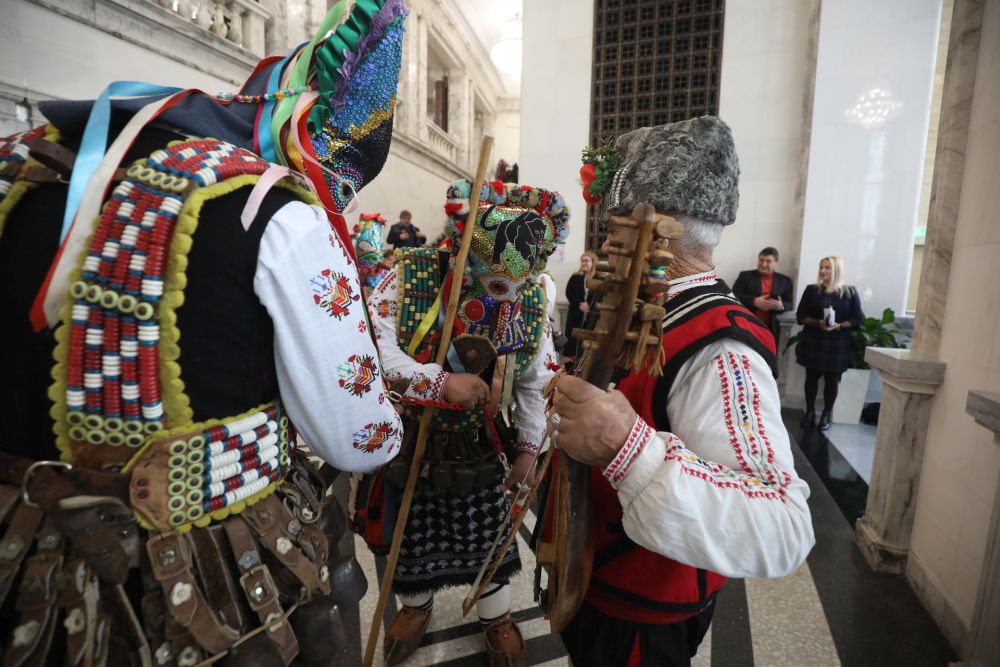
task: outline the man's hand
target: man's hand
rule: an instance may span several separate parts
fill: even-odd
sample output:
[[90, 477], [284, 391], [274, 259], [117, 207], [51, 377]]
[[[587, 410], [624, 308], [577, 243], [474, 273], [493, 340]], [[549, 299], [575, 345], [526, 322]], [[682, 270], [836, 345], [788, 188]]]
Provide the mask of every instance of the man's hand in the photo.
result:
[[756, 309], [768, 311], [783, 310], [783, 305], [782, 301], [779, 296], [773, 298], [768, 295], [763, 295], [754, 298], [753, 303]]
[[477, 375], [469, 373], [459, 373], [450, 375], [446, 383], [444, 391], [444, 399], [449, 402], [461, 404], [464, 409], [469, 410], [487, 400], [489, 396], [489, 386]]
[[416, 238], [419, 242], [423, 243], [426, 242], [426, 237], [423, 233], [418, 231], [417, 233], [416, 231]]
[[[535, 463], [535, 458], [533, 454], [529, 452], [522, 452], [516, 457], [509, 473], [504, 483], [504, 487], [511, 493], [516, 493], [516, 485], [523, 482], [528, 485], [534, 483]], [[524, 479], [528, 476], [527, 480]]]
[[589, 308], [589, 304], [585, 301], [580, 302], [580, 303], [578, 307], [581, 312], [585, 314], [588, 314], [590, 309]]
[[401, 230], [399, 234], [399, 238], [402, 240], [406, 240], [409, 239], [410, 235], [407, 231], [403, 230]]
[[553, 413], [559, 415], [559, 431], [556, 444], [575, 460], [604, 468], [610, 463], [626, 441], [637, 417], [624, 395], [618, 391], [605, 392], [572, 375], [559, 378], [553, 404]]

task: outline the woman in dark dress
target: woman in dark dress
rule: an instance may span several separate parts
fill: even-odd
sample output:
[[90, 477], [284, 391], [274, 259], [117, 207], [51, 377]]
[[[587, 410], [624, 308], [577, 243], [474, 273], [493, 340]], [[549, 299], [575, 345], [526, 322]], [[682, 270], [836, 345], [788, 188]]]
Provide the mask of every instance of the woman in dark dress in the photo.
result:
[[587, 281], [593, 276], [597, 263], [597, 254], [589, 250], [584, 252], [580, 259], [580, 266], [577, 272], [571, 276], [566, 286], [565, 293], [569, 306], [564, 332], [567, 337], [567, 343], [563, 351], [564, 357], [576, 358], [580, 352], [579, 341], [572, 336], [573, 328], [582, 327], [589, 312]]
[[817, 284], [807, 286], [801, 298], [796, 312], [798, 321], [804, 328], [796, 350], [797, 362], [806, 369], [805, 393], [806, 413], [801, 426], [808, 427], [815, 425], [815, 401], [820, 377], [824, 378], [824, 405], [819, 424], [821, 430], [828, 430], [842, 372], [849, 367], [852, 348], [852, 329], [860, 326], [863, 315], [857, 290], [843, 282], [844, 267], [842, 257], [832, 256], [821, 259]]

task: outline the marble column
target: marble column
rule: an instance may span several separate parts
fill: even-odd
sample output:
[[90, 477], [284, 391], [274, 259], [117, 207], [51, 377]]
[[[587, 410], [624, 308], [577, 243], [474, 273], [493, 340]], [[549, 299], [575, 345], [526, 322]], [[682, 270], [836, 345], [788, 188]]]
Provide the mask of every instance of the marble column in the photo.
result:
[[[998, 479], [983, 565], [980, 576], [976, 604], [971, 626], [972, 647], [969, 658], [964, 663], [977, 667], [984, 667], [1000, 664], [1000, 477]], [[969, 391], [966, 412], [974, 417], [977, 423], [994, 432], [994, 442], [1000, 447], [1000, 392]]]
[[937, 355], [943, 323], [965, 166], [966, 148], [979, 54], [979, 47], [984, 5], [982, 0], [955, 0], [947, 52], [947, 62], [944, 76], [934, 171], [928, 215], [926, 240], [920, 278], [913, 343], [914, 352], [925, 357]]
[[969, 131], [972, 99], [977, 73], [984, 0], [955, 0], [948, 46], [923, 265], [920, 280], [912, 350], [867, 349], [866, 361], [880, 372], [884, 385], [866, 513], [856, 524], [856, 540], [871, 566], [876, 570], [901, 574], [905, 571], [925, 442], [930, 398], [944, 379], [945, 364], [937, 359], [949, 282]]
[[855, 525], [856, 540], [870, 566], [876, 571], [901, 574], [905, 571], [909, 548], [929, 416], [929, 404], [935, 390], [944, 380], [945, 364], [935, 360], [918, 358], [912, 351], [881, 348], [867, 348], [865, 358], [870, 366], [878, 371], [884, 382], [871, 478], [865, 514]]

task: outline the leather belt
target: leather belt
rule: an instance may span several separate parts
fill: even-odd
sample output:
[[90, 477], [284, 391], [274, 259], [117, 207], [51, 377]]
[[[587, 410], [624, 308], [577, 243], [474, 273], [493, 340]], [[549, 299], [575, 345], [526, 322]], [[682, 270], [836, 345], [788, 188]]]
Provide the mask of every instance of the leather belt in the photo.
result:
[[329, 573], [324, 554], [322, 560], [311, 561], [296, 544], [303, 526], [288, 510], [273, 493], [244, 510], [241, 514], [256, 534], [261, 543], [300, 581], [309, 593], [319, 590], [325, 595], [330, 592]]
[[22, 503], [17, 506], [4, 537], [0, 542], [0, 606], [4, 602], [20, 566], [27, 553], [36, 531], [41, 523], [44, 514], [42, 510], [28, 506]]
[[83, 663], [93, 650], [97, 618], [97, 607], [99, 595], [98, 581], [95, 573], [81, 557], [68, 561], [60, 574], [58, 602], [63, 614], [66, 631], [66, 664], [75, 665]]
[[4, 667], [43, 667], [48, 654], [56, 624], [57, 580], [63, 560], [62, 550], [63, 537], [50, 521], [46, 521], [42, 531], [37, 534], [37, 552], [25, 561], [15, 606], [20, 616], [12, 634], [13, 638], [4, 658]]
[[[92, 508], [68, 510], [62, 501], [84, 495], [106, 495], [121, 499], [122, 476], [110, 473], [87, 472], [74, 470], [67, 476], [58, 473], [48, 465], [35, 467], [26, 486], [29, 498], [51, 515], [56, 525], [84, 556], [104, 581], [116, 584], [124, 583], [128, 573], [128, 559], [123, 547], [118, 543], [115, 533], [101, 519], [97, 511]], [[21, 485], [29, 469], [37, 462], [0, 453], [0, 481]], [[129, 498], [126, 491], [124, 499], [127, 504]]]
[[[228, 518], [223, 524], [241, 575], [240, 582], [249, 605], [257, 615], [262, 626], [281, 616], [283, 611], [278, 599], [278, 590], [266, 567], [261, 562], [260, 554], [245, 521], [240, 516]], [[266, 634], [277, 647], [285, 665], [289, 665], [299, 652], [299, 646], [289, 622], [285, 621], [269, 629]]]
[[187, 629], [199, 644], [211, 653], [220, 653], [228, 649], [240, 636], [239, 630], [221, 623], [208, 604], [194, 576], [191, 545], [183, 535], [173, 532], [150, 536], [146, 546], [155, 579], [160, 583], [169, 612], [179, 623]]

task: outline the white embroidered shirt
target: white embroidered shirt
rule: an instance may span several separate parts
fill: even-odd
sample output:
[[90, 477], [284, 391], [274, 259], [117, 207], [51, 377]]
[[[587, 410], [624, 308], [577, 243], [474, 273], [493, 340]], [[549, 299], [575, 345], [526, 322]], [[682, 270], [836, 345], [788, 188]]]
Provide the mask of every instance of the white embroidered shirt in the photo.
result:
[[[624, 509], [623, 528], [633, 541], [651, 550], [687, 564], [715, 571], [730, 577], [780, 577], [792, 572], [804, 561], [815, 541], [807, 500], [810, 489], [795, 473], [789, 439], [781, 418], [777, 385], [767, 364], [753, 349], [740, 341], [722, 339], [703, 348], [680, 368], [667, 399], [667, 413], [672, 432], [657, 432], [639, 417], [623, 449], [603, 472], [614, 488]], [[672, 281], [667, 299], [689, 288], [715, 282], [715, 271]]]
[[289, 416], [311, 451], [338, 469], [349, 471], [369, 471], [390, 461], [399, 450], [402, 436], [402, 423], [388, 398], [377, 350], [370, 334], [357, 272], [321, 208], [294, 201], [280, 208], [269, 222], [261, 240], [254, 283], [255, 292], [273, 320], [275, 361], [281, 398]]

